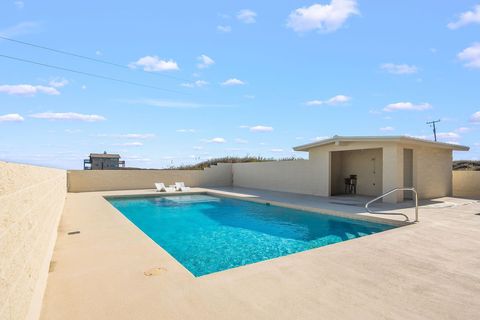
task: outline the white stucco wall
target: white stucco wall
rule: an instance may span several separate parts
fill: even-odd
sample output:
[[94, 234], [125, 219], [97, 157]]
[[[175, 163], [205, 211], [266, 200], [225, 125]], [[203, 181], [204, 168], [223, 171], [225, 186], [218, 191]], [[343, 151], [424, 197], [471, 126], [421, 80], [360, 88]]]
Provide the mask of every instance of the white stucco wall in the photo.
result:
[[[451, 175], [452, 151], [448, 149], [433, 148], [415, 144], [403, 144], [392, 142], [356, 142], [350, 143], [331, 144], [310, 149], [309, 154], [309, 160], [238, 164], [233, 164], [233, 185], [235, 186], [327, 196], [343, 191], [343, 178], [351, 174], [358, 174], [358, 194], [374, 196], [396, 188], [404, 187], [405, 183], [418, 189], [420, 199], [440, 197], [451, 195], [452, 185]], [[384, 198], [385, 202], [397, 202], [403, 200], [404, 193], [398, 192]], [[405, 164], [404, 157], [404, 149], [411, 149], [412, 161]], [[330, 184], [330, 175], [334, 177], [335, 183]], [[375, 158], [375, 174], [373, 174], [373, 158]], [[404, 173], [411, 175], [405, 179]]]
[[383, 162], [382, 149], [379, 148], [375, 149], [353, 150], [346, 151], [332, 152], [331, 166], [332, 182], [331, 194], [343, 194], [345, 190], [344, 178], [346, 178], [353, 174], [357, 175], [357, 194], [362, 195], [368, 195], [372, 196], [379, 195], [382, 191], [382, 180]]
[[0, 162], [0, 308], [0, 319], [37, 319], [40, 313], [41, 303], [46, 285], [49, 265], [57, 233], [57, 228], [64, 204], [66, 192], [66, 171], [25, 165]]
[[466, 197], [480, 199], [480, 171], [453, 171], [453, 195], [457, 197]]
[[425, 199], [434, 198], [452, 195], [452, 151], [443, 149], [427, 148], [421, 147], [419, 148], [415, 148], [413, 153], [414, 161], [414, 185], [416, 188], [420, 198]]
[[168, 185], [178, 182], [184, 182], [188, 186], [196, 187], [203, 186], [232, 186], [232, 173], [231, 164], [219, 164], [203, 170], [76, 170], [68, 171], [68, 192], [102, 191], [138, 189], [149, 189], [154, 188], [154, 182], [162, 182]]
[[267, 162], [241, 163], [233, 164], [232, 168], [233, 174], [233, 186], [240, 187], [262, 189], [295, 193], [310, 194], [317, 194], [319, 187], [317, 184], [320, 184], [312, 172], [314, 171], [311, 166], [311, 162], [306, 160], [295, 160], [293, 161], [277, 161]]

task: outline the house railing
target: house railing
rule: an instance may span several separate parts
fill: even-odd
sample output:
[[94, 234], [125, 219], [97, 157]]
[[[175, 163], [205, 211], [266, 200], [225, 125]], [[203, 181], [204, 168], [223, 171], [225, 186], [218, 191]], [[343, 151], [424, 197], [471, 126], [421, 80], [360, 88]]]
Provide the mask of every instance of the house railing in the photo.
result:
[[410, 191], [414, 193], [415, 211], [415, 218], [414, 222], [418, 222], [418, 194], [415, 188], [410, 188], [406, 187], [408, 188], [396, 188], [389, 191], [370, 201], [365, 204], [365, 208], [369, 213], [374, 214], [395, 215], [399, 215], [405, 217], [405, 221], [409, 221], [409, 217], [406, 215], [402, 213], [392, 212], [378, 212], [370, 210], [369, 205], [389, 195], [398, 191]]

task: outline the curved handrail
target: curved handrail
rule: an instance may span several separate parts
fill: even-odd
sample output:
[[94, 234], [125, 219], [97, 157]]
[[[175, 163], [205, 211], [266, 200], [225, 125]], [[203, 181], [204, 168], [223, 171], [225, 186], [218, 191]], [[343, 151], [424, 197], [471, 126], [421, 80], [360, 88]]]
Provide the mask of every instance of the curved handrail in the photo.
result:
[[382, 212], [378, 212], [372, 211], [369, 209], [369, 205], [381, 199], [386, 196], [391, 194], [397, 191], [411, 191], [414, 193], [415, 197], [414, 202], [415, 200], [415, 221], [413, 222], [418, 222], [418, 194], [415, 188], [395, 188], [370, 201], [365, 204], [365, 208], [369, 213], [374, 214], [396, 215], [400, 215], [405, 217], [407, 219], [404, 221], [409, 221], [409, 220], [408, 216], [402, 213], [390, 212], [392, 213]]

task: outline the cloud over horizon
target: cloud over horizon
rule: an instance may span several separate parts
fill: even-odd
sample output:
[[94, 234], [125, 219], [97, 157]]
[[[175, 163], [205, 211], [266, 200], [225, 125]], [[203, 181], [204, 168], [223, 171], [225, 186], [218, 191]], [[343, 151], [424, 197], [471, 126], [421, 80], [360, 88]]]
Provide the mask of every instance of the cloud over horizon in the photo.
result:
[[385, 106], [383, 110], [387, 112], [397, 111], [401, 110], [414, 111], [422, 111], [427, 110], [432, 108], [432, 105], [428, 103], [421, 103], [417, 104], [410, 102], [399, 102], [397, 103], [393, 103], [386, 106]]
[[17, 113], [12, 113], [14, 114], [10, 114], [0, 115], [0, 122], [20, 122], [24, 121], [24, 118], [20, 115]]
[[389, 63], [385, 63], [381, 65], [381, 69], [382, 69], [389, 73], [398, 75], [407, 74], [414, 74], [418, 72], [418, 68], [414, 65], [400, 64]]
[[145, 72], [153, 72], [174, 71], [179, 70], [178, 63], [171, 59], [169, 60], [164, 60], [156, 56], [145, 56], [140, 58], [135, 62], [129, 63], [129, 67], [134, 69], [138, 67], [142, 68]]
[[356, 0], [333, 0], [328, 4], [314, 4], [308, 7], [299, 8], [290, 13], [287, 22], [287, 26], [297, 32], [305, 32], [315, 30], [323, 33], [327, 33], [335, 31], [342, 27], [351, 16], [360, 14]]
[[226, 86], [232, 86], [245, 85], [245, 82], [236, 78], [230, 78], [221, 83], [221, 85]]
[[329, 105], [332, 106], [342, 104], [344, 104], [351, 100], [351, 97], [344, 95], [337, 95], [335, 96], [330, 98], [326, 100], [310, 100], [305, 103], [306, 105], [311, 106]]
[[464, 66], [470, 68], [480, 68], [480, 43], [475, 43], [468, 47], [463, 50], [457, 55], [458, 59], [464, 62]]
[[5, 93], [10, 95], [29, 96], [33, 96], [39, 93], [42, 93], [48, 95], [60, 95], [60, 92], [54, 87], [50, 87], [41, 85], [21, 84], [16, 85], [0, 85], [0, 92]]
[[103, 121], [107, 119], [103, 116], [92, 114], [84, 114], [72, 112], [66, 112], [62, 113], [56, 112], [45, 112], [43, 113], [38, 113], [29, 115], [30, 117], [38, 119], [57, 120], [72, 120], [88, 122], [92, 122]]
[[458, 29], [462, 27], [466, 26], [470, 24], [476, 24], [474, 23], [480, 24], [480, 3], [479, 5], [475, 5], [471, 11], [467, 11], [460, 14], [457, 21], [448, 23], [447, 27], [452, 30]]
[[239, 11], [236, 17], [240, 21], [247, 24], [252, 24], [256, 22], [257, 13], [249, 9], [244, 9]]

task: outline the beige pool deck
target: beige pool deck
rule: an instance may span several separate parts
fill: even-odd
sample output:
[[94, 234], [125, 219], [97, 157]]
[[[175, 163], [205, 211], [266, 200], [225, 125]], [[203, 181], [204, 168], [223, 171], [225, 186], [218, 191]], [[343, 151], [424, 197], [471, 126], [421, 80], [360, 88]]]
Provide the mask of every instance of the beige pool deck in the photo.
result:
[[[152, 241], [107, 202], [103, 195], [153, 194], [152, 189], [108, 192], [69, 193], [61, 220], [42, 310], [41, 319], [478, 319], [480, 312], [480, 201], [470, 199], [444, 198], [423, 202], [420, 211], [420, 222], [368, 236], [196, 278], [159, 246]], [[248, 189], [225, 188], [221, 189], [193, 189], [194, 192], [210, 191], [251, 198], [260, 201], [278, 202], [330, 212], [342, 212], [359, 217], [369, 216], [361, 206], [363, 198], [327, 198]], [[413, 218], [413, 209], [402, 206], [381, 205], [382, 209], [404, 212]], [[77, 234], [67, 235], [71, 231], [81, 231]]]

